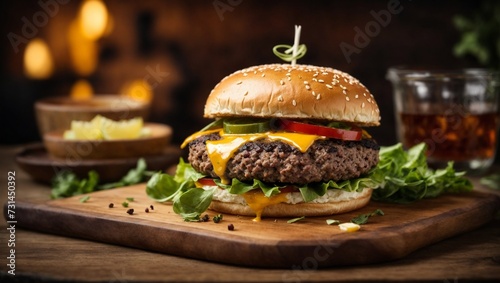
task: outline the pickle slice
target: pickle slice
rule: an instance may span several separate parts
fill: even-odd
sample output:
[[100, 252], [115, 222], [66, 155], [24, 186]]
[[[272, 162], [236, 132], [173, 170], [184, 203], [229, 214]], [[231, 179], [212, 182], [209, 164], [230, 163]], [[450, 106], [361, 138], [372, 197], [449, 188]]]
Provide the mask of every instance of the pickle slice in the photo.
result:
[[269, 131], [271, 128], [269, 119], [263, 119], [241, 118], [234, 118], [232, 119], [225, 119], [223, 123], [223, 128], [225, 133], [230, 134], [240, 134], [259, 133]]
[[217, 119], [210, 123], [200, 130], [200, 132], [220, 128], [222, 127], [222, 119]]

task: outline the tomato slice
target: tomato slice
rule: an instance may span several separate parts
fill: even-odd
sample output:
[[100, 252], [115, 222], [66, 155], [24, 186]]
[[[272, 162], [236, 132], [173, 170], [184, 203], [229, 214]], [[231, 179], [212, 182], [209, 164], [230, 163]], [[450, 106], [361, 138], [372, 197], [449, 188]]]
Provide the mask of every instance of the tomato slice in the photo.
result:
[[217, 186], [213, 179], [209, 178], [200, 178], [202, 179], [198, 179], [196, 182], [202, 186]]
[[282, 193], [286, 193], [299, 192], [299, 191], [298, 187], [292, 186], [287, 186], [283, 188], [280, 188], [280, 192]]
[[355, 140], [353, 141], [361, 140], [362, 136], [362, 130], [356, 127], [350, 130], [334, 128], [330, 127], [310, 124], [299, 122], [283, 119], [282, 118], [279, 122], [282, 129], [288, 131], [306, 134], [325, 136], [331, 138], [345, 140]]

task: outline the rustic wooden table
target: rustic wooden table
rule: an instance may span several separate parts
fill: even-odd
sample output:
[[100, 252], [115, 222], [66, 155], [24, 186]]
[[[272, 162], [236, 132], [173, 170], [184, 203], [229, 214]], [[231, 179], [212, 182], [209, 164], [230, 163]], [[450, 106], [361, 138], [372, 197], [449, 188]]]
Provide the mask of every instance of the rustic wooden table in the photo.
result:
[[[498, 282], [500, 278], [500, 222], [498, 218], [478, 229], [446, 240], [419, 250], [402, 259], [386, 263], [361, 266], [339, 267], [315, 270], [292, 267], [288, 269], [260, 269], [226, 265], [161, 254], [130, 248], [40, 233], [17, 228], [12, 232], [5, 220], [0, 223], [0, 282], [53, 282], [57, 281], [122, 282], [197, 282], [202, 281], [225, 282], [315, 282], [352, 281], [400, 281], [407, 282], [424, 281], [447, 282], [485, 281]], [[0, 147], [0, 172], [3, 176], [4, 183], [1, 190], [0, 203], [4, 204], [7, 200], [7, 172], [16, 171], [16, 200], [29, 200], [42, 201], [49, 200], [50, 188], [46, 185], [35, 183], [14, 163], [14, 158], [20, 147], [5, 147]], [[12, 269], [10, 265], [13, 250], [15, 254], [15, 276], [8, 273]], [[15, 241], [15, 247], [8, 246]]]

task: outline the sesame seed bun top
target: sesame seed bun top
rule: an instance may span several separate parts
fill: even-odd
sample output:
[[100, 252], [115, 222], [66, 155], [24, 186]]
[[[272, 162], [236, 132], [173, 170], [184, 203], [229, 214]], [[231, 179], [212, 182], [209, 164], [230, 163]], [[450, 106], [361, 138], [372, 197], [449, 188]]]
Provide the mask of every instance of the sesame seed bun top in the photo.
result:
[[366, 87], [355, 78], [344, 72], [331, 68], [306, 65], [272, 64], [251, 67], [237, 71], [226, 77], [214, 87], [205, 104], [204, 117], [211, 118], [240, 116], [247, 117], [304, 119], [310, 119], [351, 122], [361, 126], [378, 126], [380, 122], [380, 112], [374, 97]]

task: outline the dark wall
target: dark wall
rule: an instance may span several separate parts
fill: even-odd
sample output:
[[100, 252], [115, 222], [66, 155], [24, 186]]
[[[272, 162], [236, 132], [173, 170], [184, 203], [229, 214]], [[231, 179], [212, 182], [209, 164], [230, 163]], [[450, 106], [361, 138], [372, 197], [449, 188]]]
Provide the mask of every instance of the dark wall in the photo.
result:
[[[400, 65], [425, 68], [457, 68], [478, 65], [473, 58], [456, 58], [452, 51], [460, 36], [451, 21], [456, 14], [470, 14], [480, 5], [480, 1], [273, 1], [227, 0], [201, 1], [105, 1], [114, 20], [113, 32], [99, 41], [99, 63], [96, 71], [88, 77], [97, 93], [117, 93], [126, 80], [144, 77], [152, 67], [167, 73], [154, 90], [155, 98], [151, 120], [174, 125], [176, 143], [208, 122], [202, 118], [204, 101], [214, 85], [230, 72], [253, 65], [281, 62], [272, 52], [273, 45], [293, 43], [294, 25], [302, 25], [301, 42], [307, 44], [308, 52], [298, 63], [333, 67], [352, 74], [368, 87], [377, 99], [382, 115], [382, 125], [370, 131], [381, 145], [396, 143], [391, 85], [384, 77], [389, 66]], [[9, 134], [1, 138], [2, 143], [20, 143], [39, 139], [32, 113], [32, 102], [43, 97], [67, 94], [71, 85], [78, 77], [67, 62], [68, 53], [64, 51], [64, 29], [75, 15], [79, 2], [71, 1], [63, 5], [47, 25], [39, 29], [37, 36], [45, 38], [56, 51], [56, 72], [51, 79], [43, 81], [29, 81], [22, 75], [22, 52], [16, 53], [5, 36], [2, 48], [2, 81], [0, 104], [2, 117], [11, 119], [7, 127]], [[42, 8], [36, 2], [4, 1], [2, 34], [22, 32], [22, 17], [29, 18]]]

